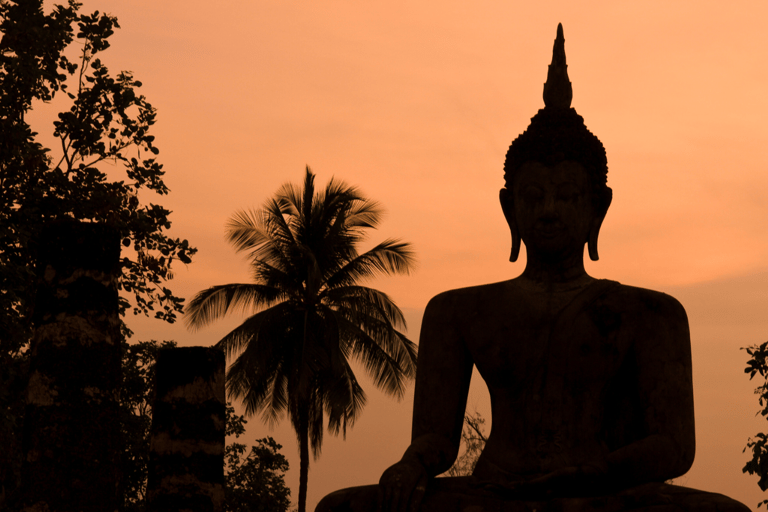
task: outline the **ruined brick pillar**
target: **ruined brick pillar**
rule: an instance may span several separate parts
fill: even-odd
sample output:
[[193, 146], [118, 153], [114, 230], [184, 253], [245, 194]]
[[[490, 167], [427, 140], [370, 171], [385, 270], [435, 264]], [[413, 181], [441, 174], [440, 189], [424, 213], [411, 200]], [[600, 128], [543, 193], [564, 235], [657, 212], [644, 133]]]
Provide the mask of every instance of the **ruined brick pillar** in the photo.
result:
[[22, 446], [25, 457], [22, 472], [21, 506], [24, 511], [47, 510], [51, 512], [99, 512], [116, 510], [118, 506], [120, 436], [117, 399], [121, 376], [117, 280], [119, 275], [120, 244], [118, 234], [104, 225], [71, 221], [48, 226], [39, 241], [37, 274], [39, 278], [33, 318], [34, 324]]
[[147, 498], [148, 511], [222, 512], [224, 503], [225, 392], [224, 383], [225, 358], [222, 350], [206, 347], [183, 347], [159, 350], [156, 364], [156, 397], [153, 405]]

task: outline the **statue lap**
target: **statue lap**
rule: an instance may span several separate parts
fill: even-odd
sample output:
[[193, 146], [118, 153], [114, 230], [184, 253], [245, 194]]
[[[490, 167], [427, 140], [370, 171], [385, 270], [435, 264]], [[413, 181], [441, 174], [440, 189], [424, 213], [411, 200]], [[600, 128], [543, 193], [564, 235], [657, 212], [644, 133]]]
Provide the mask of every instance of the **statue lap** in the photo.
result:
[[[749, 512], [749, 507], [724, 495], [663, 483], [649, 483], [610, 494], [584, 497], [548, 497], [544, 499], [519, 499], [507, 498], [498, 493], [476, 488], [474, 477], [454, 477], [450, 478], [435, 478], [429, 484], [419, 512], [617, 512], [621, 511], [652, 512]], [[315, 512], [376, 512], [378, 508], [378, 484], [343, 489], [329, 494], [317, 505]]]

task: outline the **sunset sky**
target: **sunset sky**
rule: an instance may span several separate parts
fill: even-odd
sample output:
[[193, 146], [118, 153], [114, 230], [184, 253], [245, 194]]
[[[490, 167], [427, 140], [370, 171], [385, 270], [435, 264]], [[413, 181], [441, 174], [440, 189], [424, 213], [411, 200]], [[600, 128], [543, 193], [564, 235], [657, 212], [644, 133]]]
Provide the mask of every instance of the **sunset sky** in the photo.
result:
[[[142, 91], [159, 112], [154, 134], [172, 194], [162, 199], [143, 197], [173, 210], [173, 235], [188, 239], [200, 251], [190, 266], [177, 268], [172, 290], [187, 298], [212, 285], [249, 280], [248, 263], [224, 241], [224, 223], [238, 209], [258, 207], [286, 181], [299, 182], [308, 164], [324, 185], [332, 175], [356, 186], [385, 207], [388, 215], [369, 243], [396, 236], [413, 244], [420, 262], [414, 275], [370, 282], [392, 296], [410, 318], [409, 335], [416, 340], [423, 309], [430, 297], [447, 289], [508, 279], [523, 271], [525, 258], [509, 264], [509, 234], [497, 201], [506, 149], [543, 104], [542, 91], [558, 21], [563, 23], [568, 69], [574, 92], [573, 106], [606, 147], [614, 200], [600, 236], [600, 262], [587, 264], [589, 274], [670, 293], [686, 306], [691, 324], [698, 446], [695, 466], [678, 484], [727, 494], [754, 509], [763, 496], [754, 478], [740, 473], [747, 456], [741, 452], [749, 436], [768, 429], [743, 368], [748, 357], [738, 348], [768, 340], [768, 93], [768, 4], [764, 1], [474, 1], [316, 2], [237, 0], [171, 2], [152, 0], [84, 0], [83, 13], [98, 9], [118, 17], [121, 26], [103, 60], [113, 73], [129, 69], [144, 85]], [[337, 488], [376, 482], [382, 471], [402, 455], [410, 436], [411, 402], [390, 400], [369, 387], [369, 405], [345, 441], [327, 436], [322, 457], [310, 467], [308, 508]], [[243, 318], [234, 317], [192, 334], [180, 322], [171, 326], [141, 318], [127, 318], [138, 339], [174, 339], [181, 345], [212, 345]], [[287, 478], [295, 500], [298, 493], [298, 449], [287, 420], [272, 431], [255, 416], [248, 422], [248, 439], [273, 435], [292, 464]], [[39, 105], [30, 120], [43, 137], [50, 136], [57, 105]], [[490, 418], [487, 393], [476, 381], [469, 404]]]

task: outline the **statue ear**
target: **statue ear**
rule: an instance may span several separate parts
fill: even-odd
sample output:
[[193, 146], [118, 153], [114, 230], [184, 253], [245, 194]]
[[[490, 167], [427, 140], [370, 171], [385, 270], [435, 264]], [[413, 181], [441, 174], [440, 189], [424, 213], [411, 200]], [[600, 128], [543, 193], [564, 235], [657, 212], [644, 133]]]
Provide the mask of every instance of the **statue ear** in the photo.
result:
[[612, 201], [612, 189], [606, 187], [606, 189], [603, 208], [594, 216], [588, 237], [588, 251], [591, 261], [598, 261], [599, 257], [597, 247], [598, 238], [600, 229], [609, 207]]
[[505, 217], [510, 229], [512, 241], [512, 247], [509, 261], [514, 262], [518, 259], [521, 243], [521, 239], [517, 225], [516, 220], [513, 194], [508, 188], [502, 188], [499, 193], [499, 200]]

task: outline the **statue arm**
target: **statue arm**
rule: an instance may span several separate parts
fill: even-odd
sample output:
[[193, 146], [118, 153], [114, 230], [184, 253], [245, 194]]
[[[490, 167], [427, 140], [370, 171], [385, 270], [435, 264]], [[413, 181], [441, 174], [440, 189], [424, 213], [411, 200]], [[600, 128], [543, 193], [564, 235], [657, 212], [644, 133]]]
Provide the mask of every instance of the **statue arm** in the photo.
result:
[[458, 309], [456, 292], [446, 292], [432, 299], [426, 308], [420, 336], [412, 428], [412, 442], [402, 459], [417, 459], [430, 476], [435, 476], [449, 469], [455, 460], [458, 453], [473, 365], [472, 359], [456, 323]]
[[646, 313], [637, 326], [634, 350], [639, 376], [638, 385], [646, 437], [618, 449], [610, 454], [607, 461], [610, 474], [619, 475], [630, 484], [645, 481], [662, 481], [682, 475], [689, 469], [694, 459], [695, 441], [690, 337], [687, 316], [681, 304], [670, 296], [659, 294], [657, 301]]
[[413, 415], [412, 441], [401, 460], [386, 470], [379, 481], [379, 509], [383, 512], [417, 512], [424, 495], [428, 479], [448, 470], [457, 456], [462, 431], [467, 397], [473, 364], [469, 353], [455, 324], [455, 299], [450, 291], [432, 298], [425, 311], [420, 338]]

